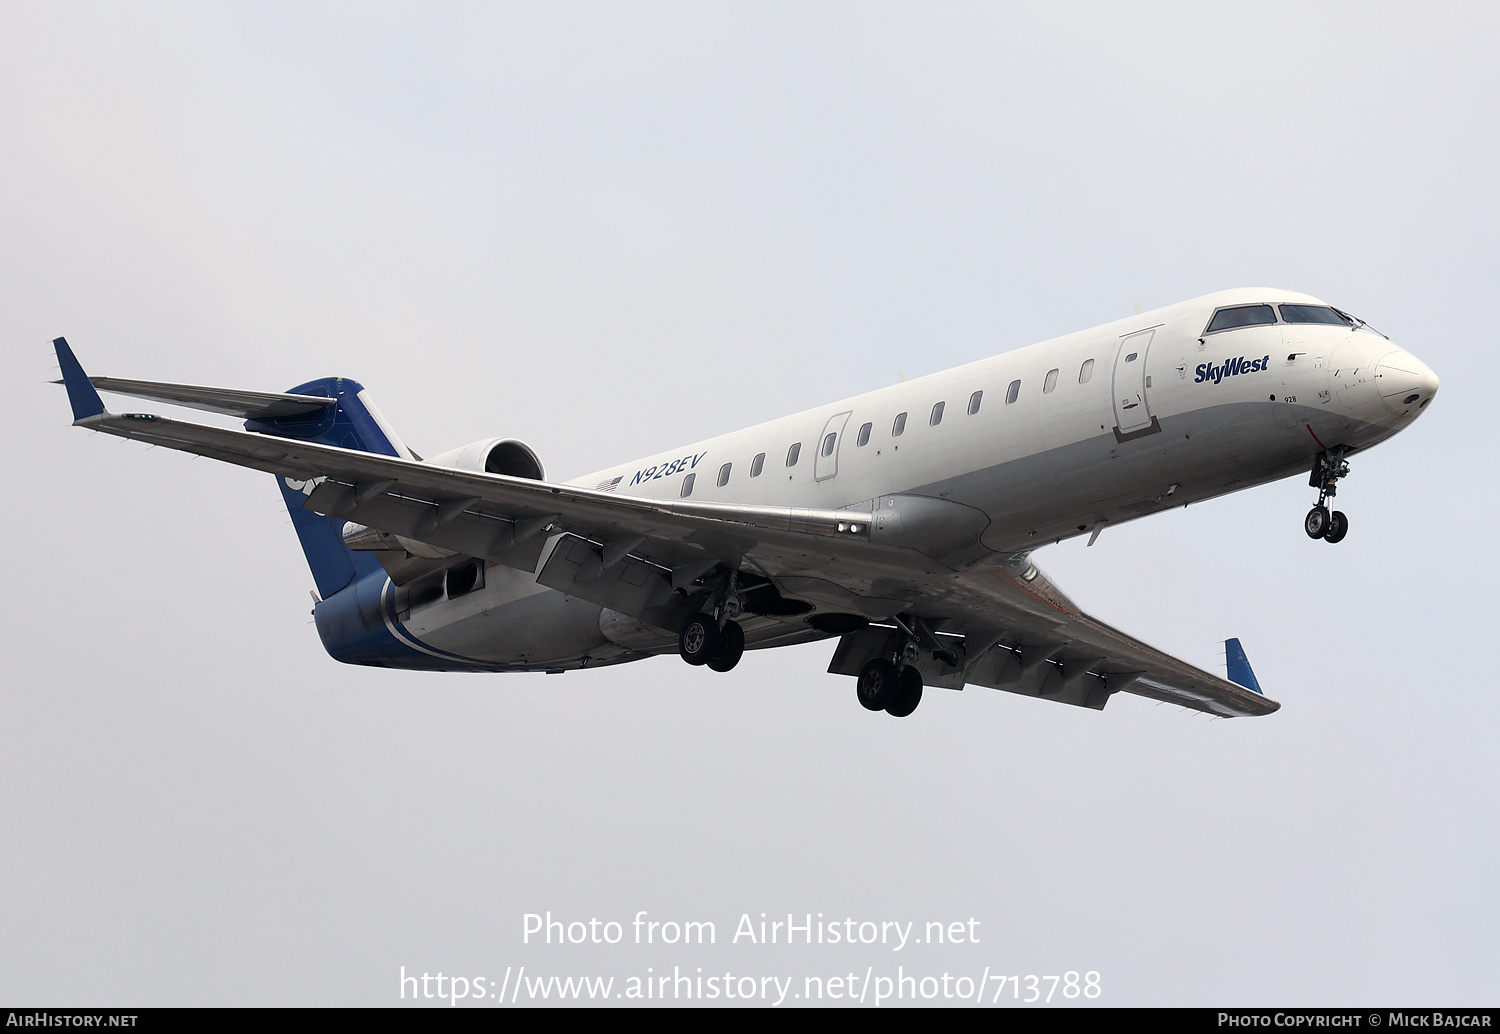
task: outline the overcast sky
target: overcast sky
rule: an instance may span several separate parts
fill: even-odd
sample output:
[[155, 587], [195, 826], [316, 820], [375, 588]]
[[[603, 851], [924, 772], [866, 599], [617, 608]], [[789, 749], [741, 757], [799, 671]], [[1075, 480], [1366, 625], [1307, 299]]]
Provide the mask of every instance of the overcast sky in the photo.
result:
[[[10, 397], [4, 408], [7, 672], [0, 694], [0, 1003], [29, 1005], [400, 1004], [399, 969], [499, 981], [506, 971], [626, 978], [673, 970], [794, 978], [841, 975], [1099, 974], [1104, 1005], [1495, 1004], [1500, 980], [1497, 806], [1493, 401], [1499, 31], [1494, 5], [255, 4], [0, 6], [0, 312]], [[1099, 713], [977, 688], [930, 693], [908, 721], [862, 711], [850, 679], [825, 674], [831, 643], [750, 654], [726, 677], [667, 658], [565, 676], [402, 673], [337, 665], [323, 653], [309, 617], [311, 579], [270, 476], [72, 430], [48, 342], [65, 333], [90, 373], [277, 390], [326, 374], [360, 379], [418, 453], [501, 434], [525, 439], [560, 479], [808, 407], [1222, 288], [1259, 285], [1306, 291], [1363, 317], [1436, 370], [1442, 393], [1413, 428], [1355, 461], [1338, 497], [1352, 530], [1337, 548], [1305, 538], [1306, 479], [1260, 488], [1039, 551], [1037, 560], [1084, 608], [1211, 671], [1239, 636], [1279, 714], [1224, 722], [1126, 695]], [[916, 923], [976, 919], [979, 944], [792, 948], [730, 943], [741, 914]], [[522, 944], [523, 915], [575, 920], [712, 920], [719, 943], [702, 947]]]

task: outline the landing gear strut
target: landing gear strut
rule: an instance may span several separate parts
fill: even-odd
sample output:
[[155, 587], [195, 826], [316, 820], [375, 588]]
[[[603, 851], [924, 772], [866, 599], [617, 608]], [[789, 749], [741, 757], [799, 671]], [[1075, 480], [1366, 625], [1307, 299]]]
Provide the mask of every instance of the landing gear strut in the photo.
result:
[[1326, 502], [1336, 495], [1338, 480], [1349, 474], [1349, 464], [1343, 457], [1344, 451], [1341, 447], [1320, 453], [1315, 460], [1309, 482], [1310, 486], [1319, 489], [1318, 503], [1307, 513], [1304, 522], [1304, 529], [1309, 538], [1320, 539], [1336, 544], [1346, 536], [1349, 526], [1348, 517], [1341, 511], [1329, 511]]

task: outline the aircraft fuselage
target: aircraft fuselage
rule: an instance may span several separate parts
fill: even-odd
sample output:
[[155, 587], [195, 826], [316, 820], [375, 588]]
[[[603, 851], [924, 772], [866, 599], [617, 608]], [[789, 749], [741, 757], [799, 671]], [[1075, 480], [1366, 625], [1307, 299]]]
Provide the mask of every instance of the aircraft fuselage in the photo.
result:
[[[1319, 455], [1345, 456], [1376, 444], [1412, 422], [1437, 391], [1437, 377], [1409, 353], [1360, 323], [1289, 322], [1281, 312], [1318, 316], [1325, 303], [1305, 295], [1266, 289], [1244, 289], [1205, 296], [590, 473], [567, 484], [647, 498], [849, 510], [874, 522], [878, 534], [942, 535], [940, 529], [973, 529], [978, 545], [923, 550], [937, 560], [933, 574], [1011, 562], [1035, 547], [1141, 516], [1310, 471]], [[361, 622], [380, 622], [413, 653], [413, 667], [555, 670], [617, 662], [677, 649], [675, 634], [537, 583], [554, 542], [547, 543], [533, 572], [487, 563], [475, 587], [453, 598], [439, 588], [422, 600], [375, 574], [359, 587]], [[810, 640], [833, 634], [774, 614], [743, 621], [751, 647]], [[319, 607], [319, 627], [332, 654], [353, 661], [354, 616], [346, 603], [340, 616]], [[783, 579], [786, 595], [818, 598], [817, 571], [802, 579]], [[1264, 319], [1264, 309], [1274, 320], [1208, 330], [1211, 322]]]

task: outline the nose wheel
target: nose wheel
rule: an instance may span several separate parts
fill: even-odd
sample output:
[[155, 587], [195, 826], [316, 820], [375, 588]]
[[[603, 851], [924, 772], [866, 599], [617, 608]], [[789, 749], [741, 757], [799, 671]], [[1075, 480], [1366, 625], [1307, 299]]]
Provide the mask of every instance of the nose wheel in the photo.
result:
[[1346, 536], [1349, 525], [1348, 517], [1341, 511], [1328, 509], [1327, 502], [1336, 495], [1338, 481], [1349, 474], [1349, 464], [1343, 457], [1343, 448], [1322, 452], [1316, 458], [1310, 478], [1310, 486], [1319, 489], [1318, 503], [1307, 513], [1304, 523], [1304, 531], [1311, 539], [1322, 539], [1330, 543], [1337, 543]]
[[1348, 530], [1348, 517], [1341, 511], [1329, 511], [1326, 506], [1320, 504], [1311, 509], [1305, 517], [1304, 529], [1309, 537], [1315, 539], [1323, 539], [1331, 543], [1337, 543], [1344, 538]]

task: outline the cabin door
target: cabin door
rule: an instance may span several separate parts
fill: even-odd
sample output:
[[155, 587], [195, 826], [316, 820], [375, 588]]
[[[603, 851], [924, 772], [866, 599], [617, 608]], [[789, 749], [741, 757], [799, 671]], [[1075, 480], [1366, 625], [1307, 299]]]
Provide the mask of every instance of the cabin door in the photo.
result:
[[845, 411], [829, 418], [816, 444], [815, 471], [815, 481], [823, 481], [833, 478], [837, 473], [838, 454], [841, 447], [844, 428], [852, 412]]
[[1148, 350], [1155, 333], [1153, 329], [1136, 333], [1122, 338], [1114, 365], [1113, 382], [1113, 404], [1117, 423], [1115, 429], [1116, 437], [1122, 441], [1159, 430], [1159, 425], [1149, 410], [1146, 365]]

